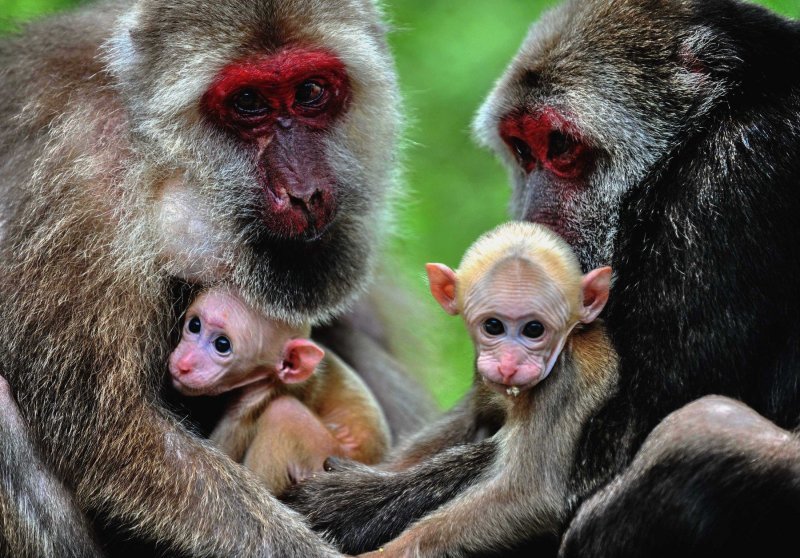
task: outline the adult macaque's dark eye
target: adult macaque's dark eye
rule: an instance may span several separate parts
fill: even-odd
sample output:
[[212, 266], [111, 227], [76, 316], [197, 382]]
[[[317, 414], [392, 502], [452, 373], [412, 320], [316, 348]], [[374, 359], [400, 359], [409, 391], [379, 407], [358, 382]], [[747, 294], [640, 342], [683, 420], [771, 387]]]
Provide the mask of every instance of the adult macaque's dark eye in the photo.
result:
[[197, 317], [192, 317], [189, 321], [188, 325], [188, 329], [191, 333], [198, 334], [201, 330], [201, 320]]
[[216, 351], [221, 354], [228, 354], [232, 348], [230, 340], [224, 336], [218, 336], [214, 341], [214, 346]]
[[547, 155], [549, 159], [556, 158], [565, 155], [571, 151], [576, 147], [576, 143], [573, 139], [561, 132], [557, 131], [552, 131], [549, 136], [549, 142]]
[[494, 318], [489, 318], [483, 322], [483, 328], [486, 333], [493, 336], [501, 335], [505, 330], [503, 324], [498, 319]]
[[522, 331], [522, 335], [529, 338], [535, 339], [541, 337], [544, 333], [545, 329], [543, 324], [538, 321], [532, 321], [527, 323], [526, 323]]
[[325, 88], [317, 82], [309, 80], [300, 85], [296, 90], [295, 99], [298, 104], [309, 107], [314, 107], [320, 105], [323, 100], [325, 93]]
[[512, 137], [513, 138], [509, 138], [509, 143], [515, 154], [520, 162], [524, 164], [528, 164], [532, 158], [532, 154], [529, 146], [521, 139]]
[[232, 104], [235, 111], [243, 116], [257, 116], [266, 113], [269, 109], [269, 105], [257, 90], [253, 88], [245, 88], [236, 93], [232, 98]]

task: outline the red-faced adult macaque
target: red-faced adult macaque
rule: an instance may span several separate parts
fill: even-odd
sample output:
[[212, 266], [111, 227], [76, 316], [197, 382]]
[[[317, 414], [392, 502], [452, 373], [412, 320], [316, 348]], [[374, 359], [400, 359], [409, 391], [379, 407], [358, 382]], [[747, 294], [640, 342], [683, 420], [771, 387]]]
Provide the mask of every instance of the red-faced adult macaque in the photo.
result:
[[215, 395], [236, 390], [232, 403], [211, 435], [211, 440], [235, 461], [242, 462], [267, 483], [273, 493], [279, 494], [290, 484], [323, 470], [323, 462], [330, 456], [345, 457], [369, 464], [380, 462], [388, 447], [389, 437], [386, 420], [368, 388], [346, 364], [308, 339], [310, 327], [267, 318], [246, 305], [238, 295], [224, 288], [217, 288], [201, 294], [187, 310], [181, 340], [168, 361], [174, 387], [186, 395]]
[[[457, 271], [441, 264], [428, 264], [431, 292], [448, 314], [461, 314], [476, 346], [476, 381], [469, 395], [450, 416], [410, 442], [378, 476], [361, 467], [317, 477], [290, 494], [290, 501], [309, 515], [311, 522], [351, 554], [374, 548], [404, 527], [394, 517], [416, 512], [420, 518], [374, 556], [441, 557], [486, 552], [511, 546], [533, 532], [555, 534], [569, 515], [567, 483], [579, 436], [591, 413], [613, 393], [617, 378], [616, 355], [598, 317], [608, 299], [612, 269], [603, 267], [582, 275], [576, 258], [567, 243], [543, 226], [512, 221], [484, 235], [467, 251]], [[345, 478], [360, 499], [349, 507], [362, 522], [358, 528], [336, 528], [323, 516], [342, 516], [345, 505], [337, 506], [335, 483]], [[482, 441], [475, 435], [487, 416], [501, 425], [493, 436]]]
[[[59, 499], [46, 497], [48, 485], [72, 489], [78, 510], [95, 521], [105, 553], [120, 555], [113, 544], [131, 540], [157, 544], [159, 551], [194, 556], [331, 556], [337, 553], [274, 497], [256, 476], [211, 448], [184, 419], [167, 408], [160, 390], [182, 292], [219, 283], [235, 286], [248, 305], [291, 322], [338, 317], [368, 291], [396, 183], [397, 142], [401, 125], [399, 91], [378, 3], [360, 0], [122, 0], [93, 2], [76, 11], [30, 25], [0, 40], [0, 327], [1, 375], [8, 380], [34, 452], [54, 483], [27, 484], [21, 493], [0, 486], [0, 502], [11, 501], [0, 522], [0, 538], [13, 556], [28, 556], [25, 543], [51, 527], [56, 556], [70, 555], [74, 530], [46, 520], [58, 515]], [[425, 397], [388, 357], [380, 322], [359, 318], [381, 314], [372, 310], [330, 324], [335, 332], [345, 323], [348, 362], [373, 385], [395, 432], [414, 431], [426, 421]], [[0, 431], [0, 451], [19, 446], [23, 437]], [[52, 504], [46, 514], [26, 503]], [[381, 391], [383, 377], [393, 387]]]

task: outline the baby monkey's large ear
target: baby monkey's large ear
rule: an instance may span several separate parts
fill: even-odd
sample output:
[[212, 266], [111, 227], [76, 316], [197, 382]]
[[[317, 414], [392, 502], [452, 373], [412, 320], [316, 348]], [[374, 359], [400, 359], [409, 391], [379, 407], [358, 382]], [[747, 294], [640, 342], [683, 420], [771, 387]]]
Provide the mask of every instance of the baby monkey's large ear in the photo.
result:
[[456, 302], [456, 273], [449, 267], [443, 264], [435, 263], [427, 263], [426, 268], [431, 294], [448, 314], [455, 315], [459, 314]]
[[307, 339], [292, 339], [286, 343], [283, 353], [283, 360], [278, 371], [278, 376], [281, 382], [288, 384], [301, 382], [309, 378], [314, 372], [324, 356], [324, 352], [318, 345]]
[[599, 315], [608, 301], [612, 275], [612, 269], [609, 267], [602, 267], [593, 270], [584, 275], [581, 283], [583, 300], [582, 305], [580, 322], [587, 324], [595, 320]]

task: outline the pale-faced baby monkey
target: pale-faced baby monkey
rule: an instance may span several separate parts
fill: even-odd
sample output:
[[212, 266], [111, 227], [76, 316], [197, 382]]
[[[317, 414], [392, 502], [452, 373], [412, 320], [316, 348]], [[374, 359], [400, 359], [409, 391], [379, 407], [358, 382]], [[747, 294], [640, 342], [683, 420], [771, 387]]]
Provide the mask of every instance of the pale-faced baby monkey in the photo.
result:
[[238, 390], [210, 439], [229, 456], [252, 470], [265, 481], [273, 493], [280, 494], [291, 484], [322, 470], [325, 459], [331, 456], [345, 457], [369, 464], [380, 462], [389, 446], [388, 425], [374, 397], [360, 378], [345, 363], [310, 340], [310, 324], [297, 325], [266, 317], [247, 305], [235, 291], [218, 286], [201, 294], [187, 310], [180, 342], [169, 358], [173, 386], [184, 395], [215, 395]]
[[432, 294], [448, 314], [461, 314], [476, 347], [476, 381], [471, 396], [485, 401], [480, 405], [499, 405], [505, 411], [506, 421], [492, 439], [497, 448], [494, 460], [482, 467], [481, 473], [470, 487], [405, 530], [374, 555], [387, 556], [451, 556], [515, 543], [515, 532], [528, 532], [534, 522], [550, 531], [563, 521], [565, 490], [578, 435], [590, 413], [611, 394], [616, 383], [616, 355], [598, 317], [608, 300], [612, 269], [604, 266], [583, 275], [576, 257], [564, 240], [541, 225], [512, 221], [482, 236], [466, 253], [457, 272], [442, 264], [428, 264], [427, 269]]

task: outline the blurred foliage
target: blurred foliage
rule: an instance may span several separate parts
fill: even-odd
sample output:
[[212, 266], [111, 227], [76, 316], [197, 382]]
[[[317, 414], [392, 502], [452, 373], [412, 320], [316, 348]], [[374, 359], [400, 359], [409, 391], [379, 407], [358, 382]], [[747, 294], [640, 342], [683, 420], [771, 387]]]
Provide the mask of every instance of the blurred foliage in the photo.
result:
[[[394, 28], [391, 41], [396, 57], [410, 120], [407, 132], [406, 179], [410, 192], [400, 208], [400, 236], [392, 247], [417, 296], [425, 302], [425, 312], [408, 321], [408, 328], [419, 328], [433, 349], [436, 361], [424, 363], [421, 372], [442, 405], [449, 406], [466, 390], [472, 376], [472, 348], [460, 320], [450, 318], [438, 309], [428, 294], [424, 276], [424, 263], [432, 260], [456, 266], [464, 250], [482, 232], [504, 220], [509, 191], [505, 173], [490, 154], [476, 147], [470, 137], [470, 121], [478, 106], [518, 47], [530, 23], [556, 0], [503, 0], [464, 2], [449, 0], [384, 0], [388, 17]], [[78, 4], [80, 0], [0, 0], [0, 27], [12, 20], [23, 20]], [[800, 0], [763, 0], [763, 4], [792, 17], [800, 17]]]

